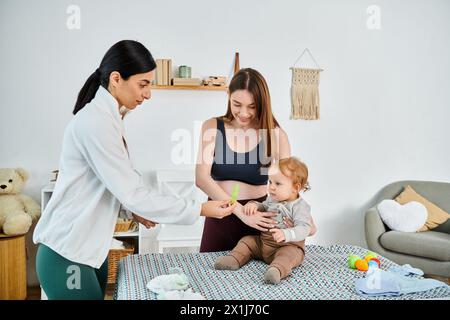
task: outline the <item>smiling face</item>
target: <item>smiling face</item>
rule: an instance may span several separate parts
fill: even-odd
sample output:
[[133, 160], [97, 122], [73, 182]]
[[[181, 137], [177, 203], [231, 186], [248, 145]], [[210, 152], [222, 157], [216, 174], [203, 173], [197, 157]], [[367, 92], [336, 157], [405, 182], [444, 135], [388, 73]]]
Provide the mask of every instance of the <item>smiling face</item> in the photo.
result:
[[255, 103], [252, 94], [247, 90], [237, 90], [230, 94], [230, 106], [231, 112], [237, 125], [244, 128], [249, 127], [257, 120], [257, 112]]
[[128, 110], [133, 110], [145, 100], [151, 99], [151, 88], [150, 90], [151, 82], [154, 77], [154, 70], [149, 72], [133, 75], [126, 80], [121, 77], [120, 73], [115, 71], [110, 74], [110, 79], [109, 83], [108, 90], [116, 99], [120, 106], [125, 106]]

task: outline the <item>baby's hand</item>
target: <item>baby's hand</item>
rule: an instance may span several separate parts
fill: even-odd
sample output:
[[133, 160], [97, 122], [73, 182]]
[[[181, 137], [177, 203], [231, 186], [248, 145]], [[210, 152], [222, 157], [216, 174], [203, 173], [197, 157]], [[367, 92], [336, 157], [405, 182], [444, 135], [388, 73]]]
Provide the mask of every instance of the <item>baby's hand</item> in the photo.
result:
[[257, 204], [252, 202], [249, 202], [245, 204], [243, 210], [244, 208], [244, 213], [247, 215], [251, 215], [255, 214], [258, 209], [258, 205]]
[[284, 233], [281, 229], [275, 228], [271, 229], [268, 231], [272, 232], [273, 239], [278, 243], [285, 242], [286, 240]]

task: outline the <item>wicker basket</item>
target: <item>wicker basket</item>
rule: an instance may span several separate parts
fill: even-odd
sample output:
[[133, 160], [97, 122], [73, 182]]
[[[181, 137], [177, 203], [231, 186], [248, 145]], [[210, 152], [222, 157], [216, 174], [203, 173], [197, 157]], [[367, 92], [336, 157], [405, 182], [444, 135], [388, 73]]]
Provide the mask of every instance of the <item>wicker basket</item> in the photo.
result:
[[134, 220], [128, 219], [117, 219], [117, 220], [114, 232], [127, 232], [131, 228], [133, 221]]
[[134, 253], [134, 244], [130, 243], [124, 241], [125, 249], [112, 249], [109, 251], [108, 258], [108, 278], [107, 282], [108, 284], [112, 284], [116, 282], [116, 279], [119, 260], [123, 258]]

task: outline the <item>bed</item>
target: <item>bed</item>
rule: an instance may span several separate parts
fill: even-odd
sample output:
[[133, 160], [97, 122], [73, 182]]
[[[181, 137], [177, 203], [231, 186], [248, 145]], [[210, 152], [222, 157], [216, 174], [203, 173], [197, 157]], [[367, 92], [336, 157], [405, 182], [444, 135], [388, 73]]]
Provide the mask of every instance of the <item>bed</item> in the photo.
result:
[[[278, 285], [271, 285], [263, 283], [263, 276], [267, 266], [263, 261], [252, 261], [237, 271], [220, 271], [213, 268], [214, 260], [227, 252], [199, 253], [168, 253], [162, 254], [156, 253], [140, 255], [130, 255], [119, 262], [118, 272], [114, 298], [120, 300], [151, 300], [156, 299], [156, 295], [146, 288], [146, 284], [152, 279], [157, 276], [169, 273], [170, 268], [177, 267], [187, 274], [193, 291], [200, 293], [208, 300], [320, 300], [324, 299], [379, 300], [443, 299], [450, 299], [450, 290], [448, 286], [434, 289], [425, 292], [392, 297], [366, 297], [358, 295], [354, 288], [354, 279], [364, 277], [364, 273], [359, 271], [348, 268], [346, 261], [349, 253], [365, 256], [367, 249], [350, 245], [333, 245], [329, 246], [307, 245], [306, 250], [306, 258], [301, 266], [293, 270], [292, 274]], [[381, 256], [380, 262], [383, 270], [398, 265]]]

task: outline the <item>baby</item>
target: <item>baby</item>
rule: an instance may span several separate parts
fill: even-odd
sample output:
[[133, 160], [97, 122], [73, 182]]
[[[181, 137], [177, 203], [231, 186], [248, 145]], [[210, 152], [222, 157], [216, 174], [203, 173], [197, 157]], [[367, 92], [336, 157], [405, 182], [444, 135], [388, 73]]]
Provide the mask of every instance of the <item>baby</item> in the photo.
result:
[[[279, 213], [273, 218], [279, 223], [274, 228], [255, 236], [246, 236], [241, 239], [233, 250], [226, 256], [219, 257], [215, 262], [214, 267], [219, 270], [237, 270], [252, 259], [264, 260], [269, 266], [264, 277], [265, 282], [275, 284], [290, 274], [293, 268], [299, 266], [303, 261], [305, 254], [304, 248], [305, 244], [305, 238], [311, 233], [312, 219], [310, 212], [310, 207], [306, 201], [299, 196], [299, 192], [309, 190], [308, 175], [308, 169], [306, 165], [295, 157], [279, 160], [279, 163], [269, 168], [269, 176], [268, 197], [263, 203], [251, 201], [244, 206], [244, 213], [253, 214], [257, 211], [269, 211]], [[284, 222], [284, 218], [289, 218], [293, 223], [294, 227], [288, 227]]]

